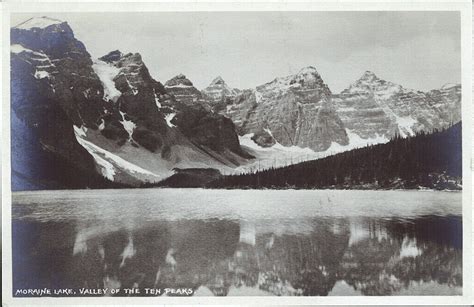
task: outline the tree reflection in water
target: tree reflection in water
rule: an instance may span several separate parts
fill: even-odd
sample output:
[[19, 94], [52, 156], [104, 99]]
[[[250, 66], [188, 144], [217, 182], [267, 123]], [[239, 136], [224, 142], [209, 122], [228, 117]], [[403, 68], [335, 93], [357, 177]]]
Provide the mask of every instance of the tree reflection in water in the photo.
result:
[[456, 216], [439, 217], [425, 216], [410, 220], [371, 218], [314, 218], [291, 220], [189, 220], [150, 222], [137, 225], [109, 225], [102, 222], [83, 224], [19, 221], [13, 221], [14, 243], [14, 288], [141, 288], [140, 296], [146, 295], [144, 288], [192, 288], [196, 295], [299, 295], [318, 296], [333, 295], [333, 291], [343, 289], [338, 295], [357, 293], [363, 295], [395, 295], [419, 285], [442, 285], [460, 294], [462, 283], [462, 231], [461, 218]]

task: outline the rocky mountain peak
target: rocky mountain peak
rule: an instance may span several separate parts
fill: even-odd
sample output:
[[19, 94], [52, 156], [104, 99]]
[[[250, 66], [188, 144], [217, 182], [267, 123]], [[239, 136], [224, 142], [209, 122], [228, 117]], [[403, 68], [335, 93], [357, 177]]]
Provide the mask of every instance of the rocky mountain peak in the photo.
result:
[[10, 39], [11, 37], [11, 44], [18, 44], [28, 49], [36, 51], [41, 51], [50, 57], [50, 59], [62, 59], [67, 57], [74, 58], [82, 58], [85, 60], [90, 57], [84, 45], [74, 37], [73, 31], [70, 27], [67, 22], [46, 17], [34, 17], [11, 28]]
[[34, 17], [27, 20], [19, 24], [14, 27], [13, 28], [25, 30], [29, 30], [37, 28], [40, 29], [44, 29], [49, 27], [53, 25], [59, 25], [64, 23], [63, 21], [56, 19], [50, 18], [46, 16], [41, 16], [43, 17]]
[[211, 102], [216, 103], [222, 102], [234, 97], [240, 92], [238, 89], [232, 88], [228, 86], [220, 75], [213, 80], [209, 86], [202, 90], [202, 92]]
[[297, 76], [319, 76], [319, 74], [316, 68], [312, 66], [308, 66], [303, 68], [297, 73]]
[[103, 56], [98, 59], [100, 60], [108, 63], [112, 63], [120, 60], [124, 55], [121, 51], [117, 50], [114, 50]]
[[380, 79], [371, 71], [365, 71], [363, 75], [362, 75], [360, 79], [367, 80], [371, 80]]
[[328, 86], [324, 82], [315, 67], [311, 66], [302, 68], [296, 75], [289, 77], [289, 81], [288, 85], [292, 88], [292, 90], [298, 91], [300, 89], [309, 89], [316, 90], [321, 93], [325, 93], [325, 96], [330, 96], [331, 92]]
[[393, 92], [402, 90], [401, 86], [391, 82], [386, 81], [380, 78], [370, 71], [365, 71], [360, 78], [350, 85], [348, 89], [344, 90], [343, 93], [348, 91], [352, 92], [356, 91], [357, 92], [362, 91], [368, 93], [367, 91], [376, 91], [380, 90]]
[[181, 73], [169, 80], [165, 83], [165, 87], [193, 87], [193, 83], [183, 74], [182, 75]]
[[222, 77], [220, 76], [216, 77], [211, 83], [210, 86], [215, 85], [224, 85], [226, 84]]

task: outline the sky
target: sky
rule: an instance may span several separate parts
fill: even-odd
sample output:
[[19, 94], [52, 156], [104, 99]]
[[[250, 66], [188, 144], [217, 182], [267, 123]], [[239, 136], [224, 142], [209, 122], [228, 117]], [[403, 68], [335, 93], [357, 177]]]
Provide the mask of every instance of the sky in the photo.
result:
[[334, 94], [346, 88], [368, 70], [373, 72], [380, 78], [397, 83], [409, 88], [425, 91], [441, 87], [445, 83], [461, 83], [460, 17], [459, 12], [412, 11], [374, 12], [314, 12], [156, 12], [134, 13], [66, 13], [12, 14], [11, 21], [12, 26], [34, 16], [47, 16], [68, 22], [78, 39], [83, 42], [94, 59], [114, 50], [140, 53], [152, 76], [163, 83], [180, 73], [185, 74], [198, 89], [204, 89], [216, 76], [221, 76], [229, 86], [242, 89], [251, 88], [271, 81], [275, 78], [297, 73], [303, 67], [314, 66]]

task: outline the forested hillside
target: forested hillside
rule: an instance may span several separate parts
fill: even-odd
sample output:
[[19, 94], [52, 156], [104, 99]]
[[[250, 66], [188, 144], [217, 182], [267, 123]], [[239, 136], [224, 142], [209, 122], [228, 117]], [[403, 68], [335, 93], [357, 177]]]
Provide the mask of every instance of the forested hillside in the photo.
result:
[[385, 189], [401, 188], [412, 189], [420, 188], [441, 189], [461, 189], [462, 177], [462, 123], [460, 122], [449, 128], [429, 134], [420, 131], [416, 136], [405, 138], [396, 135], [389, 143], [371, 146], [342, 153], [322, 159], [305, 162], [281, 168], [263, 170], [245, 174], [225, 176], [210, 183], [207, 187], [218, 188], [297, 188], [308, 189], [319, 188], [370, 189], [376, 188]]

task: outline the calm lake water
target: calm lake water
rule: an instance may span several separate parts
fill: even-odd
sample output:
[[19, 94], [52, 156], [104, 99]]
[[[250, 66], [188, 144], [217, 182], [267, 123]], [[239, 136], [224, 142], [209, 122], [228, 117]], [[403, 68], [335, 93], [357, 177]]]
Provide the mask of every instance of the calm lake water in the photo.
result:
[[[54, 295], [110, 295], [154, 296], [159, 295], [229, 295], [298, 295], [315, 296], [340, 295], [462, 295], [462, 245], [461, 192], [399, 191], [267, 190], [135, 189], [131, 190], [92, 190], [19, 192], [13, 193], [13, 287], [15, 296], [30, 296], [25, 289], [49, 288]], [[66, 294], [53, 291], [72, 289]], [[132, 294], [125, 293], [125, 289], [135, 289]], [[115, 295], [111, 289], [121, 289]], [[108, 289], [105, 293], [97, 289]]]

